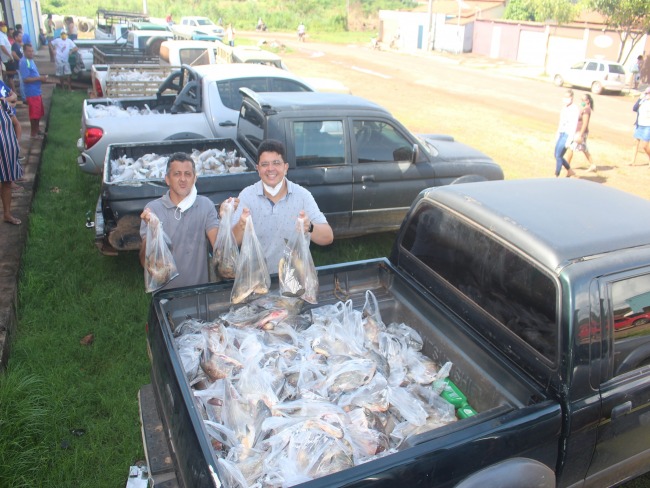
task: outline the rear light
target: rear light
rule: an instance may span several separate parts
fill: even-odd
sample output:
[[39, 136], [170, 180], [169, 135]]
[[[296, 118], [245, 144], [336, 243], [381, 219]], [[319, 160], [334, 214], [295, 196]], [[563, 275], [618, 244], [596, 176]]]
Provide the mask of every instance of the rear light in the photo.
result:
[[102, 90], [100, 81], [96, 78], [94, 80], [94, 87], [98, 98], [103, 98], [104, 95]]
[[86, 149], [90, 149], [92, 147], [100, 140], [103, 135], [103, 130], [99, 128], [87, 128], [84, 134], [84, 145]]

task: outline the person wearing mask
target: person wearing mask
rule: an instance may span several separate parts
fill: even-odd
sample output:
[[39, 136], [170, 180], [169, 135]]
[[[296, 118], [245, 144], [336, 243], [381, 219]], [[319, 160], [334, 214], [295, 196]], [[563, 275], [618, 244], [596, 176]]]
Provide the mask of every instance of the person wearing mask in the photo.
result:
[[73, 17], [68, 17], [67, 19], [66, 26], [66, 30], [70, 40], [74, 41], [77, 40], [78, 34], [77, 28], [75, 23]]
[[[633, 106], [633, 111], [637, 112], [637, 120], [635, 125], [634, 138], [638, 140], [641, 148], [643, 150], [650, 160], [650, 148], [649, 144], [650, 140], [650, 87], [647, 87]], [[637, 144], [637, 152], [639, 147]]]
[[62, 90], [67, 85], [68, 90], [71, 90], [71, 75], [72, 73], [69, 60], [70, 54], [78, 51], [77, 47], [72, 40], [68, 39], [67, 34], [63, 31], [60, 37], [53, 40], [51, 44], [55, 54], [56, 75], [59, 78]]
[[169, 189], [165, 195], [147, 204], [141, 215], [142, 220], [140, 230], [142, 241], [140, 252], [140, 262], [144, 268], [146, 261], [146, 238], [147, 228], [152, 212], [159, 219], [167, 236], [171, 240], [170, 249], [179, 275], [160, 289], [166, 289], [201, 284], [209, 282], [208, 260], [208, 250], [214, 248], [218, 232], [219, 220], [214, 203], [208, 198], [197, 194], [195, 183], [197, 178], [195, 164], [189, 155], [178, 152], [169, 157], [166, 170], [165, 181]]
[[264, 252], [269, 273], [278, 273], [280, 259], [283, 255], [286, 242], [296, 230], [297, 219], [302, 218], [304, 222], [304, 230], [309, 233], [311, 242], [321, 245], [330, 245], [333, 241], [333, 232], [324, 215], [308, 190], [286, 178], [289, 166], [285, 161], [285, 148], [282, 142], [276, 140], [268, 139], [261, 142], [258, 149], [257, 170], [261, 180], [243, 189], [240, 193], [233, 219], [233, 232], [238, 244], [241, 245], [246, 224], [247, 217], [251, 216], [258, 239]]
[[18, 137], [15, 131], [12, 119], [12, 104], [16, 103], [17, 98], [16, 94], [12, 91], [4, 83], [0, 82], [0, 197], [3, 207], [3, 221], [13, 225], [20, 225], [22, 222], [11, 213], [12, 196], [12, 189], [16, 181], [22, 178], [23, 172], [18, 160], [19, 148]]
[[555, 177], [559, 177], [562, 167], [566, 168], [568, 177], [574, 176], [575, 172], [571, 168], [564, 156], [570, 143], [573, 139], [577, 126], [580, 113], [578, 108], [573, 102], [573, 90], [569, 89], [565, 92], [563, 100], [564, 105], [560, 113], [560, 119], [557, 134], [554, 153], [556, 161]]
[[587, 146], [587, 138], [589, 134], [589, 126], [592, 113], [594, 109], [593, 99], [590, 94], [584, 94], [581, 103], [581, 109], [575, 134], [571, 143], [565, 155], [566, 161], [570, 164], [575, 151], [582, 151], [590, 165], [587, 171], [594, 172], [598, 170], [595, 164], [594, 164]]
[[44, 133], [39, 129], [40, 120], [44, 114], [44, 108], [42, 98], [41, 84], [48, 81], [48, 76], [40, 74], [33, 58], [34, 54], [34, 50], [32, 44], [24, 44], [24, 57], [20, 60], [19, 67], [19, 71], [24, 84], [25, 92], [25, 96], [29, 111], [30, 127], [30, 138], [35, 139], [43, 139]]

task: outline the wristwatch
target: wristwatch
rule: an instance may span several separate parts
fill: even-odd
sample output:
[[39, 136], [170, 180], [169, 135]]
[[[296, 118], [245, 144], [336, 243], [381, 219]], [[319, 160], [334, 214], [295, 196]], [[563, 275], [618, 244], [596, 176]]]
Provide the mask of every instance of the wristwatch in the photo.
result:
[[310, 224], [308, 229], [308, 233], [312, 233], [314, 229], [314, 225], [313, 222], [310, 221]]

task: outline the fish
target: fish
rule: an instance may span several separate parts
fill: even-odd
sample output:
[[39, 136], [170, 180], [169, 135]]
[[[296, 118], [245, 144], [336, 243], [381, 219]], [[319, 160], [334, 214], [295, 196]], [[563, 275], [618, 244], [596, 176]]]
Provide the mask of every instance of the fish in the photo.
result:
[[221, 317], [227, 325], [240, 328], [245, 327], [252, 327], [266, 329], [272, 328], [274, 324], [280, 322], [289, 315], [287, 309], [265, 309], [249, 304], [233, 310]]

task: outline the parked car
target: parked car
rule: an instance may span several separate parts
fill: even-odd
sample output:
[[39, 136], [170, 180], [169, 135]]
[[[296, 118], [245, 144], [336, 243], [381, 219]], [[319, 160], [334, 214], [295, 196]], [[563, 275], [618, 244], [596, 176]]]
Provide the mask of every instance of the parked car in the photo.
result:
[[554, 75], [554, 83], [558, 86], [569, 85], [589, 89], [595, 94], [599, 94], [605, 91], [617, 92], [620, 93], [625, 87], [625, 80], [626, 76], [624, 67], [617, 62], [611, 61], [592, 59], [587, 59], [576, 63]]
[[629, 312], [621, 317], [615, 318], [614, 324], [615, 330], [619, 330], [637, 326], [645, 325], [650, 323], [650, 310], [646, 310], [637, 313], [633, 312]]

